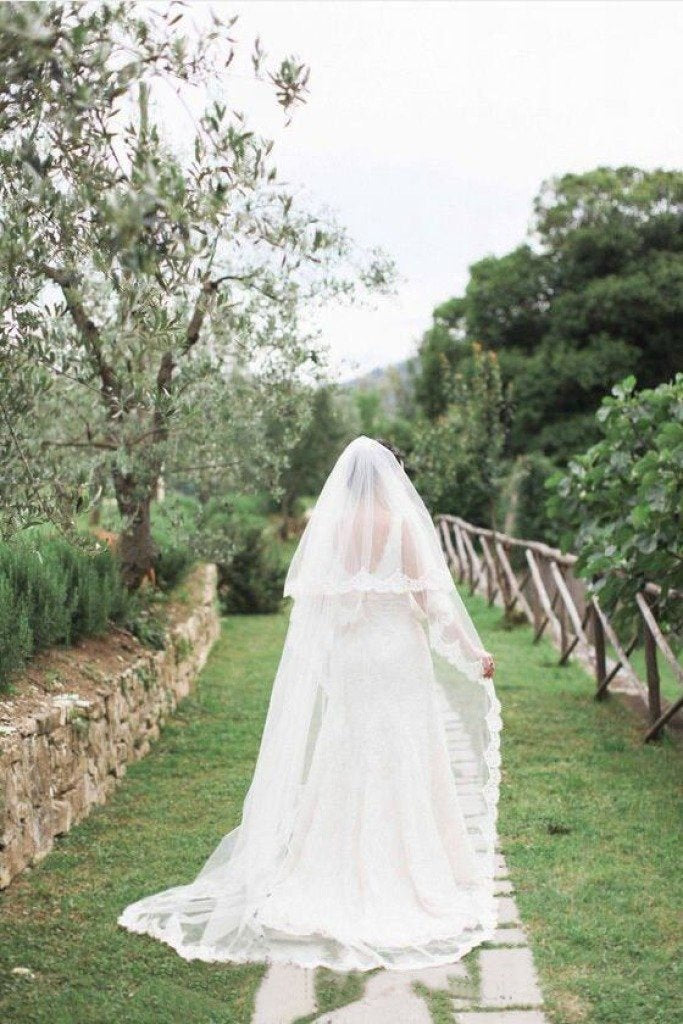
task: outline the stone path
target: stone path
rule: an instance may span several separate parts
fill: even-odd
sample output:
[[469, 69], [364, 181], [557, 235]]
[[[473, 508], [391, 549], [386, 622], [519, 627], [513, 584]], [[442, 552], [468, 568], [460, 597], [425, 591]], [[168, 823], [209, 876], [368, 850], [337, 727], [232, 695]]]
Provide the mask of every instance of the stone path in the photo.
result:
[[[380, 971], [369, 976], [361, 999], [335, 1011], [315, 1017], [316, 1024], [433, 1024], [428, 1005], [429, 992], [446, 993], [452, 1007], [452, 1024], [547, 1024], [532, 955], [519, 915], [504, 856], [497, 854], [496, 887], [498, 910], [498, 928], [492, 941], [469, 956], [466, 962], [418, 971]], [[298, 1019], [315, 1013], [314, 971], [287, 966], [274, 965], [269, 968], [258, 994], [252, 1024], [291, 1024]]]

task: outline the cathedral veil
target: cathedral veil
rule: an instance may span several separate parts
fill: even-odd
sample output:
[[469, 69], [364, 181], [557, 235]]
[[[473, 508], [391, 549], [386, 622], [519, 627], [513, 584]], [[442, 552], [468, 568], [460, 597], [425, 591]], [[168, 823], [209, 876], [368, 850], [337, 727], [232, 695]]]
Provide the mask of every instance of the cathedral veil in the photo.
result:
[[[289, 567], [284, 593], [293, 600], [286, 640], [274, 683], [255, 772], [244, 803], [241, 823], [225, 835], [191, 883], [148, 896], [124, 909], [118, 924], [165, 941], [186, 959], [294, 962], [306, 967], [324, 964], [334, 968], [411, 967], [451, 962], [492, 935], [495, 925], [493, 883], [499, 774], [500, 706], [491, 680], [484, 678], [481, 641], [454, 585], [428, 511], [395, 457], [378, 442], [360, 436], [344, 450], [326, 481]], [[264, 926], [261, 914], [285, 867], [322, 730], [335, 699], [331, 661], [348, 631], [383, 594], [406, 601], [423, 627], [431, 648], [441, 726], [475, 869], [466, 886], [475, 911], [447, 936], [421, 937], [404, 948], [376, 948], [349, 935], [315, 933], [293, 937]]]

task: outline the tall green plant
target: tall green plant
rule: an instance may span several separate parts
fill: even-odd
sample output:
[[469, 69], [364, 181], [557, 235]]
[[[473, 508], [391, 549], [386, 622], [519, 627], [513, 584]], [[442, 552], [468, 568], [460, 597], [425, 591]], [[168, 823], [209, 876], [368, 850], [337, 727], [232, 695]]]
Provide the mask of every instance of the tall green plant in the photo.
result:
[[6, 685], [12, 674], [23, 666], [31, 655], [52, 645], [72, 643], [80, 637], [104, 633], [110, 620], [121, 621], [126, 615], [128, 602], [117, 561], [108, 548], [94, 550], [76, 546], [59, 537], [31, 533], [9, 544], [0, 544], [0, 688]]
[[679, 373], [673, 381], [655, 388], [637, 391], [634, 377], [626, 378], [604, 399], [596, 416], [602, 439], [584, 454], [571, 460], [566, 472], [558, 472], [550, 478], [549, 512], [562, 527], [562, 543], [578, 553], [577, 571], [592, 582], [606, 607], [613, 609], [620, 603], [626, 614], [634, 608], [635, 593], [647, 582], [657, 583], [662, 589], [660, 613], [674, 631], [683, 628], [683, 599], [670, 597], [671, 589], [683, 590], [683, 376]]
[[417, 486], [428, 505], [435, 512], [451, 512], [485, 525], [496, 525], [496, 506], [503, 475], [503, 459], [505, 440], [505, 404], [497, 355], [473, 344], [470, 358], [452, 377], [449, 389], [449, 400], [445, 413], [434, 422], [423, 421], [416, 428], [410, 466], [415, 475]]

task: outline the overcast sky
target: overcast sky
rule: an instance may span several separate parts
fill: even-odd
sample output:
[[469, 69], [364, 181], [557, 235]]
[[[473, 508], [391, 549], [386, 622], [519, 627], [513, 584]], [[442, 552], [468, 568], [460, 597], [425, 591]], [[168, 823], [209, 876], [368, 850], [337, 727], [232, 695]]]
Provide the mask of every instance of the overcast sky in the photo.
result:
[[680, 167], [683, 153], [682, 87], [683, 3], [649, 0], [554, 0], [505, 2], [441, 0], [308, 0], [211, 3], [212, 8], [241, 15], [234, 33], [245, 42], [257, 34], [273, 59], [294, 51], [311, 66], [310, 96], [287, 129], [281, 131], [282, 117], [268, 117], [257, 99], [250, 101], [261, 127], [275, 138], [279, 175], [304, 189], [314, 204], [330, 207], [363, 247], [383, 246], [396, 260], [401, 277], [397, 295], [379, 301], [376, 309], [329, 309], [321, 323], [338, 371], [345, 377], [412, 355], [435, 305], [465, 287], [468, 265], [488, 254], [502, 254], [522, 241], [528, 228], [532, 198], [545, 177], [569, 171], [583, 171], [599, 164]]

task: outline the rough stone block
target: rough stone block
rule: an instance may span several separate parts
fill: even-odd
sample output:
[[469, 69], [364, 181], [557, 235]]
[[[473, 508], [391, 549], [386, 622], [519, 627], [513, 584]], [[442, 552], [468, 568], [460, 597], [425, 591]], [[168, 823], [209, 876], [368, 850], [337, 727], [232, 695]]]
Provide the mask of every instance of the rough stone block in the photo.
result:
[[61, 835], [85, 816], [93, 805], [104, 802], [125, 772], [127, 762], [148, 752], [169, 712], [176, 708], [179, 698], [189, 692], [199, 665], [205, 662], [209, 648], [221, 629], [215, 605], [216, 568], [203, 566], [199, 570], [207, 596], [207, 607], [190, 615], [186, 635], [197, 637], [198, 650], [178, 668], [173, 648], [141, 656], [118, 657], [121, 667], [98, 687], [95, 696], [79, 697], [77, 693], [45, 694], [45, 705], [29, 715], [18, 716], [0, 735], [0, 889], [29, 864], [37, 862], [51, 850], [54, 835]]

